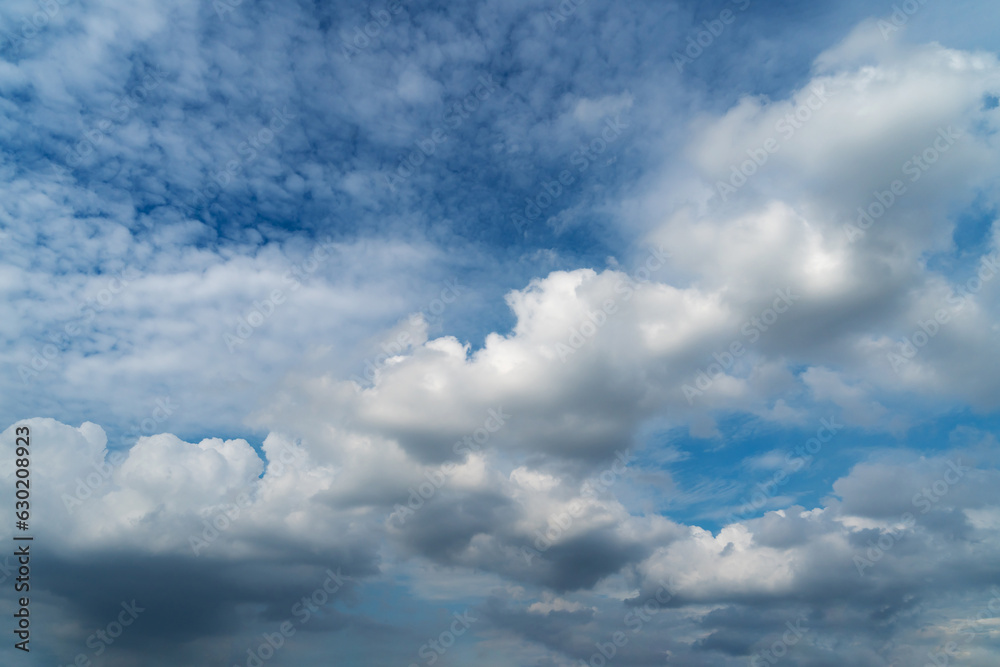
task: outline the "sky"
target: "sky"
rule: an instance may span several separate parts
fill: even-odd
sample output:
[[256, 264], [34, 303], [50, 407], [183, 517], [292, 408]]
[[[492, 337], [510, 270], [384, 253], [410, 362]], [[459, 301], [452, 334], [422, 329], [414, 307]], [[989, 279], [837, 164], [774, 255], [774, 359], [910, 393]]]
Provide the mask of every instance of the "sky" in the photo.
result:
[[[1000, 654], [1000, 65], [999, 6], [983, 0], [817, 1], [391, 0], [362, 3], [247, 0], [7, 0], [0, 5], [0, 477], [4, 501], [0, 574], [4, 665], [299, 667], [321, 666], [648, 667], [996, 665]], [[28, 458], [31, 529], [15, 527], [15, 483]], [[30, 591], [16, 592], [18, 536], [31, 535]], [[15, 612], [30, 608], [30, 652], [17, 648]]]

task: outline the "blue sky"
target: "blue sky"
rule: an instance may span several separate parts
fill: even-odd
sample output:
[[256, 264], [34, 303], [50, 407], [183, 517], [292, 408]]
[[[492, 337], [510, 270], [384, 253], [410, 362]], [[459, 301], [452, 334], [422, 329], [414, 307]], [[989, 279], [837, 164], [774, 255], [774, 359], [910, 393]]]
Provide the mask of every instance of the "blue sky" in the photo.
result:
[[[96, 665], [321, 665], [465, 665], [922, 665], [938, 654], [965, 665], [995, 665], [1000, 646], [989, 586], [998, 582], [997, 408], [1000, 333], [997, 6], [983, 2], [564, 2], [201, 3], [9, 1], [0, 10], [0, 346], [0, 477], [13, 489], [16, 427], [32, 429], [37, 572], [32, 655], [0, 646], [4, 664], [70, 664], [81, 654]], [[145, 611], [115, 641], [96, 649], [92, 637], [133, 600]], [[304, 620], [294, 604], [324, 598]], [[280, 647], [259, 648], [288, 622]], [[0, 604], [13, 610], [13, 591], [4, 583]]]

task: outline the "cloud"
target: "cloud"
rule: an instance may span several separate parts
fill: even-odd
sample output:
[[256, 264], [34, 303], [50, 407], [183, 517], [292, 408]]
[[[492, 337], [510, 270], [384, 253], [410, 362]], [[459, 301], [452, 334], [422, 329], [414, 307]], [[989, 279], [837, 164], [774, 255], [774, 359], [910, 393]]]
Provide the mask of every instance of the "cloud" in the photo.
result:
[[[348, 582], [316, 609], [272, 664], [410, 662], [446, 630], [459, 607], [481, 617], [443, 659], [472, 664], [736, 664], [784, 647], [789, 665], [917, 663], [955, 641], [969, 664], [996, 662], [988, 583], [996, 580], [998, 509], [995, 446], [998, 227], [995, 212], [998, 62], [990, 51], [881, 34], [868, 6], [818, 4], [808, 32], [790, 10], [751, 9], [681, 73], [671, 56], [705, 20], [694, 5], [545, 7], [510, 2], [461, 7], [409, 3], [383, 24], [360, 8], [249, 3], [227, 7], [111, 2], [62, 6], [35, 37], [4, 48], [0, 228], [6, 261], [0, 272], [6, 429], [0, 436], [0, 478], [12, 488], [16, 425], [32, 430], [33, 524], [38, 541], [38, 633], [55, 638], [41, 659], [62, 663], [93, 650], [86, 641], [130, 600], [147, 610], [106, 656], [110, 664], [242, 663], [334, 570]], [[771, 471], [790, 478], [742, 518], [717, 523]], [[821, 418], [845, 430], [800, 468], [787, 455], [814, 435]], [[342, 50], [374, 19], [379, 34], [347, 59]], [[3, 8], [5, 26], [39, 10], [28, 2]], [[509, 223], [532, 202], [540, 211], [523, 230]], [[389, 188], [385, 179], [408, 159], [412, 173]]]

